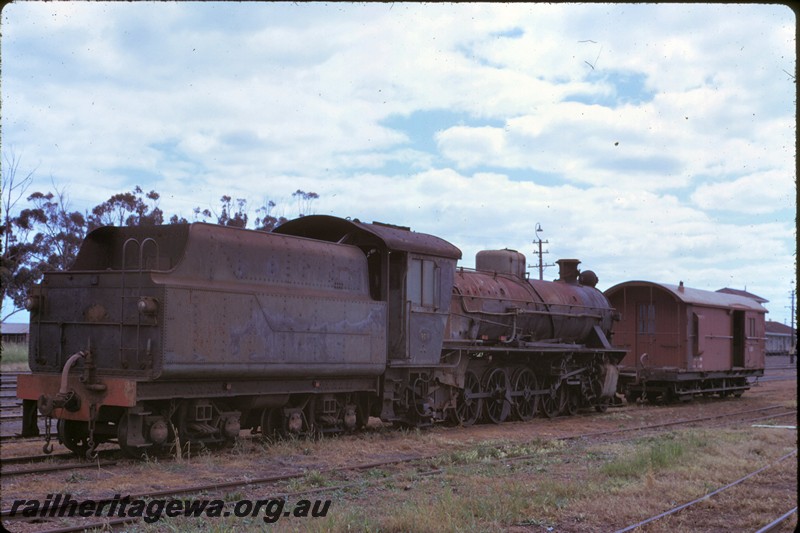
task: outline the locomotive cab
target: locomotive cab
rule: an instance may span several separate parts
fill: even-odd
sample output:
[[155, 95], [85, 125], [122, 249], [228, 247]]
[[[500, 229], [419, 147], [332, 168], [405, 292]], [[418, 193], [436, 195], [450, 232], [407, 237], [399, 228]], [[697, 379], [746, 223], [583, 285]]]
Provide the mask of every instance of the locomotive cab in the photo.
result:
[[389, 364], [436, 364], [439, 360], [445, 327], [449, 313], [450, 297], [457, 259], [461, 257], [460, 249], [441, 239], [430, 235], [413, 232], [407, 227], [374, 222], [370, 224], [318, 215], [292, 220], [277, 228], [275, 232], [353, 245], [361, 249], [368, 259], [370, 295], [387, 303], [387, 345]]
[[[280, 226], [274, 232], [325, 240], [358, 246], [368, 258], [371, 295], [378, 296], [387, 304], [386, 332], [387, 366], [383, 381], [381, 408], [373, 413], [384, 420], [416, 424], [430, 417], [430, 405], [426, 400], [432, 393], [433, 369], [442, 363], [442, 347], [450, 311], [450, 302], [457, 261], [461, 256], [461, 251], [450, 243], [435, 236], [414, 232], [410, 228], [375, 222], [371, 224], [319, 215], [295, 219]], [[456, 384], [449, 374], [442, 378]]]

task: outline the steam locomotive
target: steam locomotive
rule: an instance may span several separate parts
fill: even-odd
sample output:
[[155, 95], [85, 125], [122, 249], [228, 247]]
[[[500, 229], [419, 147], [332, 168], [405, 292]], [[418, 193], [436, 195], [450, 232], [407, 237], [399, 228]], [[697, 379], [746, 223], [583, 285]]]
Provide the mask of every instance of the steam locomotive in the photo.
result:
[[24, 435], [38, 435], [37, 417], [45, 417], [46, 451], [53, 436], [73, 452], [93, 455], [97, 445], [110, 440], [132, 455], [162, 450], [178, 442], [220, 446], [235, 440], [243, 428], [269, 435], [352, 431], [363, 427], [370, 416], [399, 425], [422, 426], [440, 422], [466, 424], [530, 419], [539, 412], [551, 417], [585, 408], [605, 409], [617, 386], [617, 364], [626, 353], [608, 342], [617, 314], [596, 286], [597, 276], [590, 271], [579, 272], [577, 260], [560, 260], [560, 278], [554, 282], [527, 279], [524, 255], [510, 249], [478, 252], [475, 270], [456, 266], [462, 252], [446, 240], [398, 226], [316, 215], [287, 222], [270, 233], [205, 224], [100, 228], [88, 234], [70, 271], [48, 273], [29, 295], [31, 373], [18, 378], [18, 396], [23, 399]]

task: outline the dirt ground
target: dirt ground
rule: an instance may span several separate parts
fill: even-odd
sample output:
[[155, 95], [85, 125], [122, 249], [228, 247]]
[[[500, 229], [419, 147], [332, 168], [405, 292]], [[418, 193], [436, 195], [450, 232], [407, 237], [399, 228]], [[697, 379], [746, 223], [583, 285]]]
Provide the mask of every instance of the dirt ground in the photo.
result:
[[[738, 399], [701, 399], [682, 405], [629, 405], [611, 408], [605, 413], [584, 412], [576, 416], [461, 428], [440, 427], [424, 430], [395, 430], [371, 419], [371, 428], [363, 434], [313, 440], [295, 440], [271, 444], [247, 437], [233, 449], [215, 453], [198, 452], [181, 460], [163, 459], [2, 480], [2, 507], [6, 510], [15, 499], [45, 499], [47, 494], [69, 493], [75, 498], [101, 498], [203, 483], [255, 478], [300, 469], [305, 473], [302, 478], [278, 484], [208, 492], [202, 496], [230, 501], [266, 499], [282, 495], [290, 505], [303, 499], [331, 501], [327, 514], [318, 518], [288, 516], [269, 526], [260, 516], [204, 519], [163, 517], [154, 524], [133, 524], [128, 531], [247, 531], [264, 528], [291, 531], [616, 531], [715, 490], [796, 450], [797, 429], [761, 428], [752, 425], [796, 426], [796, 415], [728, 426], [707, 422], [664, 429], [656, 433], [562, 439], [571, 436], [709, 416], [775, 405], [797, 410], [797, 378], [759, 383]], [[797, 505], [797, 458], [796, 453], [739, 488], [710, 499], [695, 510], [657, 521], [636, 531], [755, 531]], [[412, 464], [336, 473], [328, 469], [416, 455], [430, 457]], [[8, 443], [0, 447], [0, 457], [38, 453], [42, 443]], [[46, 524], [22, 525], [6, 524], [13, 531], [36, 531]], [[780, 531], [794, 531], [796, 515]], [[57, 521], [46, 523], [48, 529], [61, 524]]]

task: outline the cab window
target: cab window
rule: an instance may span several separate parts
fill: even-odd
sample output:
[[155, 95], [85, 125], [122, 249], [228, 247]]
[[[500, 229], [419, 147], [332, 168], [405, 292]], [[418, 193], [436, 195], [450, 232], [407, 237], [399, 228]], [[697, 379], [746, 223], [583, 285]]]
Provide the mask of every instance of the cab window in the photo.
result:
[[431, 308], [438, 307], [436, 270], [434, 261], [425, 259], [412, 258], [410, 262], [407, 281], [408, 297], [413, 305]]

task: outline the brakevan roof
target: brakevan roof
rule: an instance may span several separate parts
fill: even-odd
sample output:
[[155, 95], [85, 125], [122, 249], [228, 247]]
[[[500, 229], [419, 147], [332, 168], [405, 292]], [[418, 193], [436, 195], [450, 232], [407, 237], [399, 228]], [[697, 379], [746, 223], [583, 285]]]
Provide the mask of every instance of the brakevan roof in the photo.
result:
[[646, 281], [627, 281], [614, 286], [603, 292], [608, 298], [614, 293], [627, 287], [653, 287], [669, 293], [677, 300], [689, 304], [711, 307], [749, 310], [766, 313], [767, 309], [751, 298], [737, 295], [697, 289], [684, 286]]
[[298, 236], [334, 242], [341, 242], [351, 233], [361, 231], [371, 234], [380, 239], [391, 250], [419, 253], [454, 259], [461, 259], [461, 252], [458, 248], [441, 238], [427, 234], [414, 232], [407, 228], [374, 222], [370, 224], [361, 222], [356, 219], [350, 220], [324, 215], [311, 215], [302, 217], [287, 222], [274, 229], [274, 233]]

